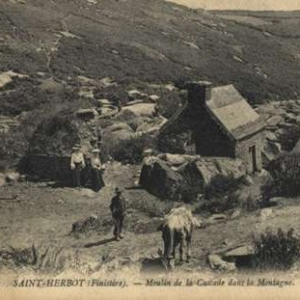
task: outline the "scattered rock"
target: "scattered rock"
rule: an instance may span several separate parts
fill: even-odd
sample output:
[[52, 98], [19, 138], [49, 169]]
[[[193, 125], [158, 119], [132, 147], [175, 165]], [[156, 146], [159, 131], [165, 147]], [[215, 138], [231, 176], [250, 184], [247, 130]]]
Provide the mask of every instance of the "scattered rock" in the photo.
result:
[[251, 176], [248, 175], [243, 178], [243, 183], [247, 185], [248, 186], [250, 186], [254, 184], [253, 179], [252, 180]]
[[156, 103], [160, 98], [158, 95], [153, 94], [149, 96], [149, 98], [152, 102]]
[[105, 99], [98, 99], [97, 102], [97, 106], [99, 106], [99, 107], [112, 105], [112, 102], [107, 99], [103, 98]]
[[285, 122], [283, 122], [279, 124], [278, 125], [279, 128], [288, 129], [296, 128], [296, 125], [294, 124], [289, 123]]
[[283, 202], [284, 204], [285, 198], [277, 197], [272, 197], [274, 198], [270, 198], [267, 203], [268, 203], [269, 206], [277, 206], [282, 204]]
[[22, 78], [26, 78], [29, 76], [21, 74], [11, 71], [7, 71], [0, 74], [0, 89], [4, 87], [12, 81], [14, 77]]
[[90, 4], [96, 4], [99, 2], [96, 0], [85, 0]]
[[71, 33], [72, 32], [66, 31], [59, 31], [60, 34], [65, 37], [70, 38], [75, 38], [80, 39], [82, 38], [76, 35]]
[[171, 92], [172, 91], [176, 89], [176, 87], [172, 84], [167, 84], [166, 86], [165, 84], [165, 89]]
[[107, 130], [111, 132], [119, 131], [121, 130], [132, 131], [131, 127], [127, 124], [123, 122], [120, 122], [116, 123], [106, 128], [106, 130]]
[[4, 174], [0, 174], [0, 187], [4, 185], [5, 185], [6, 181], [5, 179], [5, 175]]
[[212, 269], [216, 271], [229, 272], [235, 271], [236, 269], [235, 263], [229, 262], [227, 262], [220, 257], [219, 255], [215, 254], [210, 254], [208, 257], [208, 261], [211, 268]]
[[267, 170], [263, 169], [258, 173], [258, 174], [259, 177], [263, 178], [267, 178], [269, 176], [269, 172]]
[[6, 176], [5, 178], [7, 182], [11, 183], [15, 183], [19, 181], [20, 177], [20, 174], [17, 172], [10, 172], [5, 174]]
[[274, 210], [271, 208], [265, 208], [261, 210], [260, 213], [260, 219], [261, 221], [265, 221], [270, 218], [273, 217], [274, 217]]
[[97, 195], [98, 194], [93, 191], [89, 189], [85, 188], [80, 191], [81, 196], [87, 197], [89, 198], [93, 198], [97, 196]]
[[148, 96], [148, 94], [147, 94], [135, 89], [127, 91], [128, 98], [131, 100], [142, 99], [146, 99]]
[[164, 158], [168, 165], [171, 166], [178, 166], [188, 162], [188, 161], [183, 155], [171, 154], [167, 153]]
[[37, 72], [36, 74], [40, 77], [45, 77], [46, 75], [46, 73], [44, 72]]
[[279, 115], [276, 115], [272, 117], [267, 120], [267, 125], [272, 126], [276, 126], [285, 120], [284, 119], [283, 117]]
[[244, 63], [244, 61], [239, 57], [234, 55], [233, 58], [234, 60], [240, 63]]
[[136, 129], [136, 132], [139, 132], [145, 134], [145, 133], [149, 133], [158, 132], [163, 125], [167, 122], [167, 119], [163, 117], [157, 117], [152, 119], [149, 120], [151, 121], [141, 123]]
[[72, 224], [72, 232], [75, 233], [84, 233], [93, 230], [97, 229], [100, 225], [101, 226], [100, 218], [98, 216], [94, 215], [88, 217], [75, 222], [75, 223]]
[[266, 139], [270, 141], [275, 142], [278, 140], [276, 136], [273, 132], [269, 131], [266, 131]]
[[213, 215], [206, 220], [206, 223], [211, 224], [213, 224], [221, 222], [225, 220], [227, 220], [227, 216], [223, 214], [215, 214]]
[[117, 86], [117, 84], [113, 79], [109, 77], [104, 77], [106, 78], [103, 78], [100, 80], [100, 84], [105, 88], [113, 86]]
[[82, 88], [81, 88], [78, 94], [79, 94], [79, 97], [90, 99], [93, 99], [94, 97], [93, 91], [88, 89]]
[[230, 217], [232, 218], [230, 219], [234, 219], [237, 218], [241, 216], [241, 209], [238, 209], [236, 210], [232, 213]]

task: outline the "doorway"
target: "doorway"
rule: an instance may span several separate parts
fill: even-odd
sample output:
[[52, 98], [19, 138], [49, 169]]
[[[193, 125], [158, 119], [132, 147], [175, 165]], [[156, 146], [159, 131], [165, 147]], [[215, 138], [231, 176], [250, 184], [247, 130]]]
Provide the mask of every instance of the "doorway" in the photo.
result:
[[256, 148], [255, 146], [251, 146], [249, 149], [249, 151], [251, 162], [251, 169], [250, 169], [252, 173], [256, 172], [257, 170], [257, 165], [256, 152]]

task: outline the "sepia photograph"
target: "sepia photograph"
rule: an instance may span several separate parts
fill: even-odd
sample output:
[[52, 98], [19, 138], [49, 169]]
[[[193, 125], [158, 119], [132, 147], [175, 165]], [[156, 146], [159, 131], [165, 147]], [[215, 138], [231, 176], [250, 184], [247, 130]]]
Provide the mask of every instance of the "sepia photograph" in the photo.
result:
[[297, 299], [300, 286], [300, 0], [0, 0], [0, 300], [35, 299], [191, 299]]

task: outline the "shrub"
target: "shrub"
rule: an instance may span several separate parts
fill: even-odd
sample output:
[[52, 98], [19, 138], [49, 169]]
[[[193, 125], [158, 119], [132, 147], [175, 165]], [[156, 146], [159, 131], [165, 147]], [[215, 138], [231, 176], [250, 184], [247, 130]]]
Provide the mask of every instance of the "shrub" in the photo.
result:
[[271, 162], [268, 168], [273, 179], [267, 181], [265, 185], [262, 187], [262, 191], [264, 198], [269, 198], [273, 196], [296, 196], [300, 194], [300, 153], [284, 153], [278, 157], [278, 158]]
[[166, 91], [161, 91], [161, 97], [158, 103], [158, 105], [159, 111], [163, 117], [170, 118], [177, 111], [180, 106], [184, 101], [185, 96], [184, 94], [177, 91], [168, 92]]
[[275, 232], [269, 230], [265, 233], [261, 234], [259, 237], [254, 239], [255, 254], [253, 260], [253, 267], [261, 269], [276, 269], [283, 270], [291, 268], [292, 266], [299, 257], [300, 251], [300, 241], [298, 237], [294, 236], [294, 231], [295, 230], [291, 229], [285, 232], [280, 228]]
[[240, 207], [240, 202], [238, 198], [234, 197], [230, 197], [226, 195], [224, 196], [219, 196], [219, 197], [203, 201], [196, 209], [195, 212], [200, 213], [206, 213], [215, 214], [222, 213], [237, 207]]
[[224, 196], [236, 190], [240, 183], [240, 181], [239, 180], [234, 178], [233, 175], [227, 176], [225, 176], [221, 174], [214, 176], [209, 185], [205, 188], [205, 197], [208, 199], [216, 197], [217, 198], [221, 196]]
[[103, 144], [102, 149], [103, 154], [103, 158], [105, 161], [109, 155], [115, 160], [120, 161], [124, 163], [129, 163], [134, 164], [142, 162], [143, 156], [143, 152], [145, 148], [152, 148], [155, 144], [155, 140], [148, 136], [144, 135], [137, 137], [133, 137], [127, 140], [124, 140], [115, 145], [110, 145], [109, 142]]

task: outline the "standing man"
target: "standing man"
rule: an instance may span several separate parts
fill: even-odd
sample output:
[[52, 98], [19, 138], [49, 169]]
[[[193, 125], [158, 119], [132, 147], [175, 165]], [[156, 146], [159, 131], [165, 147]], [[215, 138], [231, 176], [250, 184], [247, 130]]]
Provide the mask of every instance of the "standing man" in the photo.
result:
[[73, 150], [73, 152], [71, 156], [71, 160], [70, 165], [71, 169], [73, 172], [73, 184], [75, 188], [81, 189], [81, 172], [85, 167], [85, 162], [83, 154], [80, 150], [80, 145], [76, 145], [72, 148]]
[[124, 219], [125, 215], [126, 207], [125, 200], [120, 189], [119, 188], [115, 188], [115, 195], [112, 199], [111, 201], [110, 208], [114, 222], [114, 229], [113, 233], [116, 240], [122, 239], [123, 237], [121, 233], [122, 233]]

